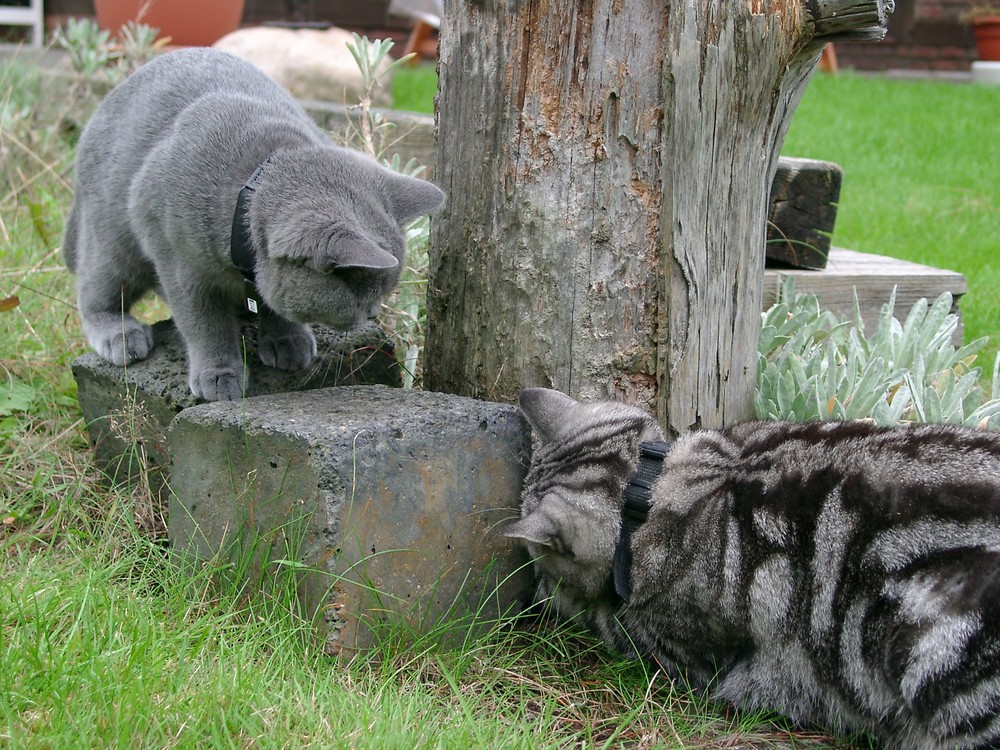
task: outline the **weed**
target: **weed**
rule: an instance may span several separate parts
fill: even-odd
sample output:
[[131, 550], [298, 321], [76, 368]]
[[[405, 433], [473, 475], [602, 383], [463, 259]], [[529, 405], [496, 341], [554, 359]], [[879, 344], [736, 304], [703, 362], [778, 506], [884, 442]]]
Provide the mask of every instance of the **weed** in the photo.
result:
[[88, 95], [105, 91], [160, 53], [169, 42], [169, 38], [156, 39], [159, 30], [130, 20], [122, 27], [119, 37], [114, 38], [109, 31], [100, 28], [94, 19], [87, 18], [69, 18], [65, 26], [57, 27], [54, 33], [54, 43], [68, 52], [71, 64], [78, 76], [77, 85]]
[[[420, 382], [421, 364], [426, 318], [426, 285], [428, 261], [429, 218], [423, 215], [405, 227], [407, 254], [398, 289], [390, 300], [383, 304], [380, 322], [393, 344], [403, 372], [404, 388], [412, 388]], [[391, 144], [389, 138], [396, 125], [372, 108], [376, 90], [384, 85], [384, 77], [403, 65], [412, 55], [387, 64], [388, 54], [394, 43], [390, 40], [370, 40], [355, 34], [348, 46], [362, 76], [363, 93], [357, 106], [357, 124], [352, 123], [344, 139], [395, 171], [419, 178], [425, 168], [412, 159], [404, 163], [397, 153], [387, 156]]]

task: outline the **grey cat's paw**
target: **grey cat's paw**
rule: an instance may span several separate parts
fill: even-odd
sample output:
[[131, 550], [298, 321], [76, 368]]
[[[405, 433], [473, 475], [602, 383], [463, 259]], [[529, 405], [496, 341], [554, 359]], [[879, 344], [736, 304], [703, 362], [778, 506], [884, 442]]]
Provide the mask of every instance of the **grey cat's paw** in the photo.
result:
[[316, 355], [317, 351], [314, 335], [308, 329], [304, 329], [300, 332], [278, 336], [268, 336], [262, 335], [258, 347], [258, 352], [261, 360], [266, 366], [288, 371], [295, 371], [306, 367]]
[[212, 367], [190, 372], [189, 387], [194, 395], [206, 401], [237, 401], [247, 394], [247, 381], [242, 368], [236, 369], [229, 367]]
[[127, 318], [112, 330], [106, 330], [99, 332], [93, 332], [90, 338], [90, 342], [95, 351], [103, 358], [119, 366], [127, 365], [139, 360], [146, 358], [153, 347], [153, 339], [151, 327], [132, 318]]

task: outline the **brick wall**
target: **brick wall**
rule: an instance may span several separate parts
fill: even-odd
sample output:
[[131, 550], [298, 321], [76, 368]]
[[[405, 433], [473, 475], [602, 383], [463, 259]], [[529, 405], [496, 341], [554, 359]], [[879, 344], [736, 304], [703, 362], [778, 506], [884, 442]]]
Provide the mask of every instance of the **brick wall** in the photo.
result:
[[837, 58], [841, 67], [869, 70], [903, 69], [945, 71], [967, 71], [976, 57], [975, 47], [969, 27], [959, 18], [970, 8], [971, 0], [896, 0], [896, 11], [890, 16], [888, 34], [884, 41], [876, 44], [836, 43]]

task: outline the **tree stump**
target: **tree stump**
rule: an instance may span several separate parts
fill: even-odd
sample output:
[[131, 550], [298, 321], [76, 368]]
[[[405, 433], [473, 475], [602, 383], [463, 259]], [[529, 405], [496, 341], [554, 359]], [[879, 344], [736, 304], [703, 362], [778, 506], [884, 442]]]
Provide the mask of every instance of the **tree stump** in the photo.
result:
[[548, 386], [583, 399], [617, 398], [650, 407], [670, 433], [728, 424], [751, 416], [763, 274], [768, 195], [780, 147], [791, 116], [826, 42], [882, 38], [889, 0], [725, 0], [707, 4], [690, 0], [446, 0], [440, 35], [437, 182], [448, 192], [448, 201], [432, 225], [424, 386], [451, 393], [511, 402], [523, 386]]

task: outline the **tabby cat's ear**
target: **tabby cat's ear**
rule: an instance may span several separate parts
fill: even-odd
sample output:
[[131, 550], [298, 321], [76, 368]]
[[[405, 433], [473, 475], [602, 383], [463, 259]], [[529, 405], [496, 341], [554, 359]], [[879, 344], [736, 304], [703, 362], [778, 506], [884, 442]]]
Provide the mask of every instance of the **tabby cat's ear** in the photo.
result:
[[556, 534], [557, 530], [552, 519], [537, 510], [509, 525], [500, 532], [504, 536], [534, 543], [545, 546], [551, 546], [552, 540]]
[[578, 406], [578, 402], [562, 393], [554, 390], [536, 387], [522, 389], [519, 398], [519, 406], [535, 432], [543, 442], [549, 442], [555, 438], [569, 419], [569, 415], [574, 408]]
[[402, 224], [421, 215], [433, 212], [443, 204], [446, 195], [439, 188], [427, 181], [394, 172], [389, 172], [387, 179], [394, 215], [398, 222]]

